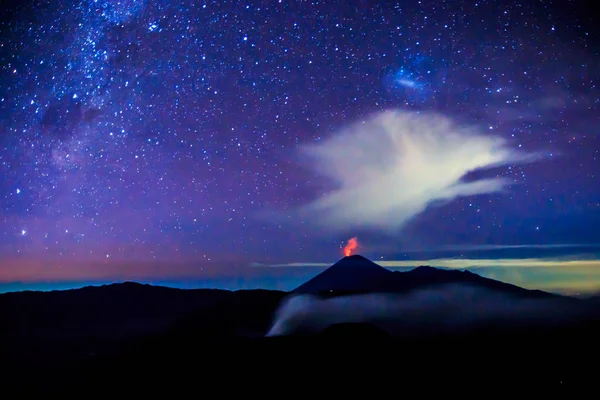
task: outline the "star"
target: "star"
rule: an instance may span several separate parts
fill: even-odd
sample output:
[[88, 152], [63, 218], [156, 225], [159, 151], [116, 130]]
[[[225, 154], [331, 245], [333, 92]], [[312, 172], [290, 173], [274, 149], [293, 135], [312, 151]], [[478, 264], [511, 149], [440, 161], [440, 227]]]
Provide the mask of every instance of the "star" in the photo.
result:
[[[574, 16], [577, 8], [557, 4], [482, 2], [467, 9], [461, 2], [434, 1], [411, 4], [366, 1], [359, 11], [349, 2], [319, 2], [299, 8], [292, 2], [247, 1], [242, 4], [93, 0], [66, 0], [38, 8], [26, 1], [0, 25], [0, 279], [22, 265], [4, 260], [44, 260], [50, 270], [60, 263], [64, 277], [100, 260], [121, 272], [135, 264], [140, 276], [154, 273], [156, 264], [201, 265], [205, 274], [232, 276], [231, 265], [240, 266], [239, 275], [253, 274], [247, 265], [266, 260], [324, 260], [340, 255], [337, 244], [357, 235], [387, 260], [402, 256], [409, 242], [432, 247], [462, 243], [530, 243], [599, 242], [600, 192], [598, 116], [600, 71], [597, 55], [597, 26], [588, 15]], [[468, 127], [473, 136], [506, 140], [501, 156], [487, 155], [487, 169], [470, 168], [457, 186], [471, 188], [470, 181], [502, 182], [502, 190], [491, 193], [466, 193], [464, 197], [422, 203], [408, 225], [391, 235], [361, 224], [348, 232], [333, 233], [298, 211], [340, 188], [334, 176], [344, 176], [345, 193], [357, 193], [382, 171], [413, 170], [415, 184], [402, 188], [390, 173], [390, 187], [359, 198], [367, 210], [390, 198], [389, 193], [415, 193], [427, 170], [452, 171], [426, 151], [423, 165], [401, 153], [386, 157], [391, 149], [407, 149], [373, 140], [369, 148], [339, 146], [355, 152], [340, 157], [352, 160], [349, 172], [315, 170], [304, 149], [344, 134], [387, 112], [424, 116], [436, 115], [453, 126]], [[533, 155], [536, 161], [499, 163], [510, 150]], [[444, 137], [449, 129], [441, 124], [431, 137]], [[318, 159], [327, 161], [340, 156], [339, 150]], [[372, 164], [365, 164], [365, 154], [377, 154]], [[424, 126], [411, 126], [426, 138]], [[476, 149], [481, 141], [467, 141]], [[393, 211], [403, 204], [388, 204]], [[370, 136], [382, 134], [374, 128]]]

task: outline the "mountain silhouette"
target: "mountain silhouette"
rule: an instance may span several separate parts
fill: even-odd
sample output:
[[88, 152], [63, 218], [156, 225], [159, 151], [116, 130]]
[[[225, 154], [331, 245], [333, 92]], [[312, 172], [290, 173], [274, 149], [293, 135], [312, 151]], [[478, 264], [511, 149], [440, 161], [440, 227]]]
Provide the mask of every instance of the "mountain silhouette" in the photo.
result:
[[358, 255], [351, 255], [343, 258], [321, 273], [295, 289], [293, 292], [298, 294], [305, 293], [317, 293], [333, 291], [340, 292], [360, 292], [379, 291], [385, 287], [385, 282], [394, 273], [382, 267], [362, 256]]
[[560, 296], [537, 290], [530, 290], [506, 283], [483, 277], [469, 271], [440, 269], [428, 266], [420, 266], [407, 272], [391, 271], [379, 265], [360, 255], [351, 255], [343, 258], [324, 271], [292, 291], [295, 294], [318, 294], [325, 297], [362, 293], [404, 293], [412, 290], [429, 286], [444, 284], [462, 284], [528, 297], [548, 298]]
[[[253, 381], [263, 383], [266, 375], [280, 383], [279, 376], [296, 379], [310, 363], [323, 367], [323, 377], [332, 370], [350, 368], [360, 372], [381, 371], [370, 367], [377, 364], [388, 365], [399, 360], [412, 366], [416, 360], [454, 360], [470, 352], [485, 356], [485, 361], [498, 365], [500, 356], [507, 356], [507, 362], [526, 354], [547, 354], [550, 347], [554, 358], [559, 354], [572, 358], [565, 365], [575, 365], [572, 355], [583, 354], [596, 343], [600, 328], [598, 302], [556, 296], [557, 300], [551, 304], [552, 321], [558, 313], [581, 314], [577, 319], [549, 324], [535, 318], [526, 326], [513, 323], [506, 319], [486, 321], [483, 326], [471, 326], [465, 331], [446, 333], [436, 318], [452, 310], [450, 302], [410, 303], [417, 311], [404, 315], [408, 319], [400, 335], [391, 324], [382, 326], [381, 319], [355, 318], [335, 320], [325, 324], [313, 334], [268, 337], [267, 334], [281, 314], [277, 311], [290, 300], [300, 299], [297, 317], [302, 321], [311, 315], [305, 306], [325, 307], [326, 315], [339, 316], [339, 308], [326, 309], [328, 303], [349, 304], [350, 313], [366, 315], [357, 305], [366, 297], [369, 304], [385, 308], [392, 303], [373, 304], [369, 299], [386, 297], [385, 293], [407, 293], [393, 298], [398, 301], [415, 302], [420, 288], [438, 285], [461, 283], [499, 291], [500, 304], [511, 294], [534, 297], [553, 297], [548, 293], [527, 290], [468, 272], [419, 267], [407, 272], [393, 272], [359, 255], [345, 257], [294, 291], [177, 289], [130, 282], [62, 291], [5, 293], [0, 295], [0, 358], [7, 367], [3, 374], [3, 389], [42, 391], [44, 395], [73, 390], [73, 381], [86, 390], [102, 388], [112, 393], [124, 386], [144, 387], [149, 382], [167, 382], [174, 388], [181, 376], [189, 372], [216, 380], [227, 374], [238, 377], [253, 376]], [[534, 367], [528, 364], [528, 370], [551, 367], [551, 372], [558, 374], [556, 364], [541, 361]], [[505, 353], [502, 345], [494, 357], [489, 343], [506, 343], [513, 353]], [[379, 296], [342, 296], [363, 293], [384, 293]], [[331, 299], [314, 299], [313, 294], [336, 297]], [[144, 380], [133, 383], [131, 371]], [[427, 309], [441, 304], [439, 314]], [[413, 329], [410, 321], [426, 321]], [[520, 297], [514, 304], [529, 303]], [[425, 315], [435, 316], [430, 324]], [[456, 314], [459, 321], [466, 314]], [[477, 360], [473, 365], [486, 365]], [[169, 374], [178, 378], [169, 381]], [[304, 293], [309, 296], [293, 296]]]

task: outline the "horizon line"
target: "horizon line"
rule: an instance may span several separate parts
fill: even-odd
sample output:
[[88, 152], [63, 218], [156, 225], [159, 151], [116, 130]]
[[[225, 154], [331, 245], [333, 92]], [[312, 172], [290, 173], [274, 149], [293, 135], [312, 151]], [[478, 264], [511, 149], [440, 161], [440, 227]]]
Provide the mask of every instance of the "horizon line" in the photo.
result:
[[[383, 267], [390, 268], [416, 268], [420, 266], [428, 266], [438, 268], [456, 269], [485, 268], [516, 267], [525, 268], [534, 267], [538, 268], [543, 267], [600, 267], [600, 259], [596, 258], [568, 256], [570, 257], [558, 257], [540, 258], [536, 257], [526, 258], [451, 258], [447, 257], [441, 258], [434, 258], [415, 260], [370, 260]], [[249, 267], [256, 268], [284, 268], [321, 267], [328, 267], [334, 264], [323, 262], [292, 262], [288, 263], [267, 264], [265, 263], [251, 263]]]

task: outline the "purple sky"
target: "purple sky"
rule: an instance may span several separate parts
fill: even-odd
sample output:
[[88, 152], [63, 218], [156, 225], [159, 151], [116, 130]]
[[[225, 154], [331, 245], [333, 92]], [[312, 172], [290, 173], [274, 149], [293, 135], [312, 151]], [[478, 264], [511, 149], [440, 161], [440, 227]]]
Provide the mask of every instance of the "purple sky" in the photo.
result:
[[[135, 279], [264, 279], [265, 286], [273, 286], [286, 275], [271, 268], [255, 269], [250, 263], [333, 262], [340, 256], [340, 248], [349, 237], [358, 236], [365, 254], [375, 259], [409, 259], [408, 250], [421, 249], [418, 259], [432, 259], [441, 246], [600, 244], [600, 227], [599, 61], [596, 23], [585, 9], [503, 1], [457, 2], [337, 2], [228, 2], [68, 0], [34, 8], [29, 1], [4, 6], [0, 30], [0, 281], [81, 281]], [[597, 259], [595, 251], [584, 254], [586, 259]], [[523, 257], [509, 252], [494, 257]], [[462, 250], [450, 255], [467, 257]]]

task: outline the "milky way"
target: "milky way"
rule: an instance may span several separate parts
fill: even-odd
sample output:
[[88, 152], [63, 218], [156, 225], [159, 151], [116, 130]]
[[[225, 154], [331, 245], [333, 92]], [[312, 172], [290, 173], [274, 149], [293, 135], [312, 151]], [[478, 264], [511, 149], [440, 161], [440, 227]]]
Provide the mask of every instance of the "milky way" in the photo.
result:
[[269, 213], [283, 214], [332, 190], [332, 183], [299, 161], [296, 150], [303, 144], [318, 143], [343, 127], [390, 109], [438, 113], [507, 140], [516, 149], [545, 153], [544, 162], [500, 166], [493, 174], [517, 184], [514, 191], [459, 198], [442, 207], [426, 211], [409, 227], [410, 239], [398, 235], [397, 249], [413, 242], [448, 245], [460, 243], [479, 244], [567, 243], [600, 241], [600, 234], [590, 226], [600, 222], [599, 60], [593, 22], [568, 17], [559, 6], [501, 1], [362, 2], [328, 1], [225, 1], [67, 0], [6, 8], [0, 31], [0, 237], [1, 277], [9, 279], [26, 264], [42, 259], [44, 271], [73, 270], [84, 263], [118, 266], [126, 262], [175, 261], [232, 263], [336, 256], [341, 242], [361, 231], [327, 235], [300, 221], [268, 220]]

